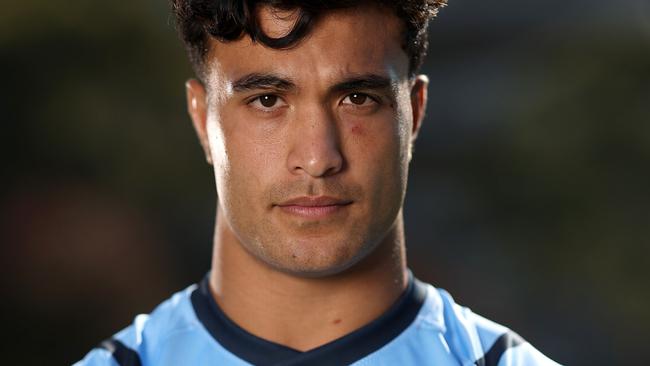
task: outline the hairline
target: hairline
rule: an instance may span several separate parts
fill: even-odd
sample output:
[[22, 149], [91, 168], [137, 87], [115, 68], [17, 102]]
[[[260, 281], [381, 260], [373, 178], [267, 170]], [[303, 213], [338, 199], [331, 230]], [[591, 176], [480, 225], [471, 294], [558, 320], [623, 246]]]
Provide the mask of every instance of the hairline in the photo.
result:
[[[206, 31], [203, 32], [203, 42], [204, 46], [195, 69], [196, 76], [204, 85], [209, 73], [208, 69], [210, 65], [209, 59], [213, 57], [218, 60], [218, 55], [215, 54], [214, 49], [213, 42], [226, 44], [239, 41], [247, 37], [255, 44], [260, 45], [268, 49], [276, 51], [288, 51], [300, 46], [301, 43], [308, 39], [313, 30], [312, 28], [302, 37], [298, 39], [288, 47], [280, 48], [272, 47], [262, 42], [257, 41], [249, 34], [243, 31], [240, 37], [234, 40], [221, 40]], [[408, 46], [405, 41], [406, 35], [408, 28], [405, 20], [400, 17], [394, 9], [382, 2], [376, 2], [367, 0], [363, 0], [356, 4], [348, 7], [323, 10], [321, 14], [327, 14], [335, 12], [361, 8], [365, 6], [370, 6], [375, 7], [384, 11], [397, 19], [400, 27], [400, 37], [402, 41], [399, 48], [404, 52], [408, 60], [407, 80], [411, 82], [415, 79], [421, 66], [418, 66], [412, 69], [411, 60], [412, 56], [408, 53]], [[299, 5], [293, 8], [285, 9], [270, 6], [274, 9], [282, 11], [290, 11], [302, 8]], [[421, 57], [423, 60], [426, 55], [426, 47]], [[315, 27], [321, 19], [317, 19]], [[257, 4], [257, 6], [261, 6], [265, 4]]]

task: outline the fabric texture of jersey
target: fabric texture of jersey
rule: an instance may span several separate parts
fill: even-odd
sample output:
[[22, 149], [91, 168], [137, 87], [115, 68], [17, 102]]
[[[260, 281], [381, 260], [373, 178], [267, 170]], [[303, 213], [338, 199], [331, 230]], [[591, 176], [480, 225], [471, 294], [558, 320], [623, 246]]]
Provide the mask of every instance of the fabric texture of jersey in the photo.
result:
[[177, 293], [157, 307], [150, 315], [138, 315], [132, 325], [103, 342], [74, 366], [92, 366], [107, 365], [120, 366], [225, 365], [272, 365], [276, 366], [303, 365], [360, 365], [513, 366], [546, 366], [557, 365], [509, 329], [484, 318], [455, 303], [448, 293], [410, 277], [408, 288], [389, 310], [373, 322], [339, 339], [309, 351], [302, 352], [254, 336], [232, 322], [219, 308], [209, 290], [208, 275], [200, 283]]

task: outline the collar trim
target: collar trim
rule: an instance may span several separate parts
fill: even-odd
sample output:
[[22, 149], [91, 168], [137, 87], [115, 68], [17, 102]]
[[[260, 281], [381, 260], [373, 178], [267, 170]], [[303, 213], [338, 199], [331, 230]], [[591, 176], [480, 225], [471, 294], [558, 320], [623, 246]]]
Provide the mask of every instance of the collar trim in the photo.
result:
[[218, 306], [209, 289], [209, 272], [191, 294], [191, 301], [197, 317], [214, 339], [224, 348], [238, 357], [250, 363], [257, 365], [318, 365], [351, 364], [378, 350], [398, 336], [415, 320], [425, 300], [427, 291], [426, 285], [418, 281], [409, 271], [409, 279], [407, 288], [394, 304], [381, 316], [368, 324], [338, 339], [308, 351], [302, 352], [258, 337], [244, 330], [226, 316]]

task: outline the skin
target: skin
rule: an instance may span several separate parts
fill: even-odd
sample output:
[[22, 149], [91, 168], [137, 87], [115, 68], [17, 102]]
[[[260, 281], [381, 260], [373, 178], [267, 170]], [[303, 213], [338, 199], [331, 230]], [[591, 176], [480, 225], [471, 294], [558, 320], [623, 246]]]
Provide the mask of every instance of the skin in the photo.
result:
[[[218, 204], [210, 285], [217, 303], [232, 320], [253, 335], [302, 351], [318, 347], [365, 325], [385, 312], [404, 290], [407, 282], [402, 212], [412, 145], [425, 112], [427, 79], [423, 76], [408, 79], [408, 57], [401, 46], [402, 25], [399, 19], [387, 10], [371, 5], [324, 14], [306, 38], [289, 50], [274, 50], [252, 42], [248, 37], [227, 43], [211, 40], [204, 83], [192, 79], [186, 83], [188, 110], [207, 159], [214, 167]], [[282, 12], [266, 7], [257, 9], [262, 28], [269, 36], [282, 36], [292, 27], [296, 12]]]

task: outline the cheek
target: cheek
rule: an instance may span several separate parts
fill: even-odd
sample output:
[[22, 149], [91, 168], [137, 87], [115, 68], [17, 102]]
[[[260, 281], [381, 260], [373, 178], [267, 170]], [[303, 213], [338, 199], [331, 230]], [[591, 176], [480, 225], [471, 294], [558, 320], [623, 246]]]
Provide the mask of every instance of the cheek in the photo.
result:
[[388, 116], [382, 119], [353, 121], [348, 128], [347, 151], [352, 173], [365, 181], [369, 189], [378, 190], [392, 186], [391, 181], [398, 178], [398, 169], [401, 153], [402, 138], [394, 116]]
[[360, 138], [366, 140], [370, 143], [364, 148], [372, 154], [370, 158], [375, 165], [376, 178], [384, 180], [378, 183], [378, 188], [382, 193], [394, 195], [396, 191], [400, 191], [404, 189], [405, 181], [407, 170], [408, 143], [410, 136], [407, 122], [398, 111], [383, 123], [381, 124], [382, 128], [377, 134], [372, 133], [370, 126], [362, 126], [361, 136], [372, 136], [372, 138]]
[[274, 143], [272, 139], [261, 138], [251, 131], [243, 129], [237, 129], [225, 130], [224, 137], [224, 149], [225, 153], [223, 159], [225, 170], [223, 188], [231, 192], [238, 192], [238, 200], [249, 201], [259, 201], [267, 192], [269, 187], [277, 177], [282, 168], [279, 164], [284, 161], [281, 150], [284, 144]]
[[247, 228], [253, 228], [251, 219], [256, 216], [254, 212], [258, 211], [261, 200], [261, 193], [265, 190], [261, 180], [259, 166], [256, 162], [254, 150], [249, 151], [242, 149], [233, 139], [225, 138], [225, 149], [226, 153], [223, 159], [224, 163], [220, 168], [215, 165], [215, 171], [218, 199], [226, 219], [237, 232], [245, 232]]
[[377, 159], [394, 159], [400, 154], [396, 154], [403, 144], [405, 131], [401, 118], [392, 113], [386, 113], [375, 118], [367, 119], [360, 119], [348, 121], [349, 123], [348, 132], [350, 137], [349, 141], [353, 143], [360, 154], [366, 156], [366, 159], [376, 160]]

